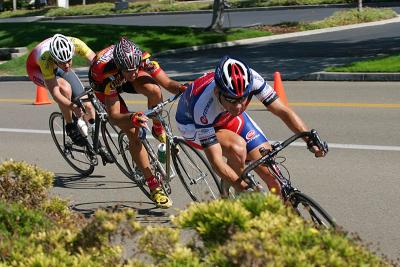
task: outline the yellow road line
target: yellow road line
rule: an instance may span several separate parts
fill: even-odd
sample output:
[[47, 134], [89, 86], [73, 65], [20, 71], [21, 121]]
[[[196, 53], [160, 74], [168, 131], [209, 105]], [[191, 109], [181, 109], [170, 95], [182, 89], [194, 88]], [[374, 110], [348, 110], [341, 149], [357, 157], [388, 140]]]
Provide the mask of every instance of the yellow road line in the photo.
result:
[[[289, 102], [290, 106], [319, 107], [350, 107], [373, 108], [400, 108], [400, 104], [394, 103], [348, 103], [326, 102]], [[34, 99], [29, 99], [5, 98], [0, 100], [0, 102], [9, 103], [33, 103]], [[147, 105], [147, 101], [141, 100], [131, 100], [125, 102], [128, 104]], [[249, 106], [263, 106], [263, 104], [258, 102], [252, 102]]]
[[33, 103], [34, 101], [34, 99], [0, 99], [0, 102], [18, 103]]

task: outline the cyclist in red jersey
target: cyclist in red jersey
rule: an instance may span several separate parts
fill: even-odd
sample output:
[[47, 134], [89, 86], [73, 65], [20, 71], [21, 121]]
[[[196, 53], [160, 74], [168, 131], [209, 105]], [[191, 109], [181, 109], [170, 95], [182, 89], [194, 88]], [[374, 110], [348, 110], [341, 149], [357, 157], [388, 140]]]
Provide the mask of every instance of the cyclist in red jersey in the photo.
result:
[[[132, 158], [141, 170], [152, 193], [152, 197], [157, 206], [161, 208], [168, 208], [172, 205], [172, 201], [165, 195], [150, 169], [147, 153], [138, 138], [138, 131], [136, 127], [146, 124], [147, 120], [141, 113], [130, 114], [124, 101], [120, 94], [123, 92], [144, 94], [148, 99], [148, 108], [153, 107], [163, 100], [160, 85], [172, 93], [177, 94], [180, 90], [184, 90], [185, 86], [169, 78], [156, 61], [151, 61], [148, 53], [143, 53], [133, 42], [126, 38], [122, 38], [116, 44], [104, 49], [97, 54], [91, 65], [89, 72], [89, 80], [99, 99], [105, 104], [110, 117], [110, 120], [125, 132], [129, 139]], [[153, 120], [152, 134], [161, 142], [165, 142], [166, 138], [164, 130], [159, 121]]]

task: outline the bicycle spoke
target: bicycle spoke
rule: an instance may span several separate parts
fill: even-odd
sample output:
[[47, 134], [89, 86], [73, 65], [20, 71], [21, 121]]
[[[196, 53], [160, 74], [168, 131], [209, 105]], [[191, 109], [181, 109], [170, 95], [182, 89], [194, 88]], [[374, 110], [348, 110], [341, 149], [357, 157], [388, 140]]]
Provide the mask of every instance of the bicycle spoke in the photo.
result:
[[95, 167], [93, 166], [97, 164], [97, 160], [96, 156], [92, 156], [88, 155], [88, 151], [84, 148], [74, 146], [67, 136], [65, 132], [64, 120], [61, 113], [55, 112], [50, 115], [49, 122], [49, 126], [52, 138], [62, 156], [73, 169], [85, 176], [90, 175], [93, 171]]

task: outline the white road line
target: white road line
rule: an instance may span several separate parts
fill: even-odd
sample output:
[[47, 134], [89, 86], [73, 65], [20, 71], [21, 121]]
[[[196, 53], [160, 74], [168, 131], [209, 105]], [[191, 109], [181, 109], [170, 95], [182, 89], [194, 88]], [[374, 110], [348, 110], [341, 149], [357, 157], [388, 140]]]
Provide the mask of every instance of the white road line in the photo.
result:
[[[388, 146], [372, 145], [368, 145], [348, 144], [344, 144], [328, 143], [329, 148], [336, 148], [347, 149], [366, 150], [374, 150], [393, 151], [400, 151], [400, 146]], [[299, 142], [295, 142], [290, 145], [295, 146], [304, 146], [305, 148], [305, 143]]]
[[[368, 145], [348, 144], [344, 144], [328, 143], [329, 147], [332, 148], [348, 149], [365, 150], [373, 150], [394, 151], [400, 151], [400, 146], [390, 146], [372, 145]], [[50, 134], [50, 130], [44, 130], [26, 129], [4, 128], [0, 128], [0, 132], [17, 133], [27, 133], [46, 134]], [[301, 142], [295, 142], [290, 145], [294, 146], [305, 146], [305, 143]], [[154, 139], [154, 137], [150, 135], [148, 135], [149, 140], [150, 139]], [[61, 134], [61, 132], [56, 132], [57, 134]], [[271, 142], [277, 142], [272, 140], [271, 140]]]

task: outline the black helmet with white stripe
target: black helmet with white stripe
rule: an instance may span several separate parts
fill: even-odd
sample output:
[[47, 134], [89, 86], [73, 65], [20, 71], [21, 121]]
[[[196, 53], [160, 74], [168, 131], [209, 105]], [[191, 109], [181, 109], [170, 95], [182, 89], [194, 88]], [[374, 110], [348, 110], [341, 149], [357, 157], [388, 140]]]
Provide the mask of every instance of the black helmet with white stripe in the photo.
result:
[[136, 70], [139, 66], [140, 65], [142, 58], [142, 52], [138, 46], [130, 40], [124, 37], [122, 37], [119, 42], [115, 44], [113, 54], [114, 61], [119, 70], [125, 70], [129, 70], [127, 71]]
[[58, 62], [65, 63], [71, 60], [74, 54], [75, 47], [74, 46], [72, 42], [65, 36], [61, 34], [56, 34], [51, 38], [50, 42], [50, 46], [49, 47], [50, 53], [53, 59]]

